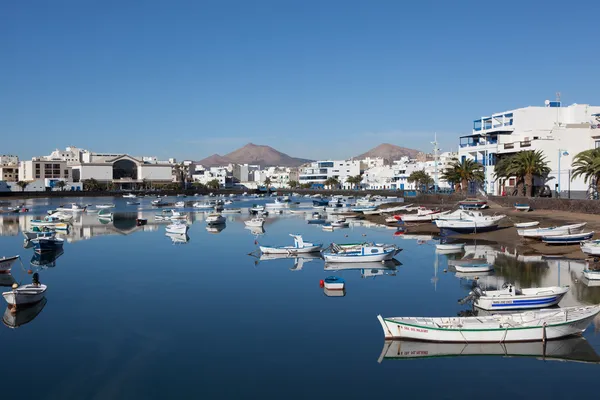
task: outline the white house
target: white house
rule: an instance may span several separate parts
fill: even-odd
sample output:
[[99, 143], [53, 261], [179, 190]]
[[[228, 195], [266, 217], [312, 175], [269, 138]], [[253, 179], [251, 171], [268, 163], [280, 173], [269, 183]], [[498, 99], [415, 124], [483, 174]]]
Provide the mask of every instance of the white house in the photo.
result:
[[[548, 183], [551, 189], [560, 191], [563, 197], [569, 190], [572, 197], [585, 197], [588, 187], [581, 178], [571, 181], [571, 164], [575, 156], [582, 151], [600, 147], [600, 106], [592, 106], [585, 104], [573, 104], [565, 107], [558, 101], [546, 101], [544, 106], [531, 106], [507, 111], [476, 119], [471, 134], [460, 137], [459, 152], [459, 159], [472, 159], [484, 165], [486, 180], [484, 188], [488, 193], [499, 195], [502, 191], [502, 182], [497, 182], [494, 178], [494, 167], [501, 158], [523, 151], [532, 150], [542, 150], [551, 170]], [[513, 177], [505, 184], [510, 187], [515, 186], [515, 179]], [[535, 184], [542, 185], [543, 181]]]
[[323, 185], [328, 178], [335, 178], [339, 181], [341, 188], [350, 189], [354, 186], [347, 182], [347, 178], [359, 175], [361, 175], [364, 170], [364, 166], [361, 161], [349, 160], [340, 160], [336, 161], [330, 160], [322, 161], [313, 162], [306, 166], [300, 168], [299, 177], [299, 183], [302, 184], [308, 183], [310, 184]]

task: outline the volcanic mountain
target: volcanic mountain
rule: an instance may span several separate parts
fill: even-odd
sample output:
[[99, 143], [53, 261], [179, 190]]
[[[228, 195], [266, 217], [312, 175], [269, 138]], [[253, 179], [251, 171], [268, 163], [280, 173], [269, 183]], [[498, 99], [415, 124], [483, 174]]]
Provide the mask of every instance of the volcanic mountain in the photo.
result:
[[406, 148], [387, 143], [383, 143], [367, 152], [352, 158], [358, 160], [363, 159], [367, 157], [380, 157], [390, 163], [395, 160], [399, 160], [402, 156], [407, 156], [412, 159], [416, 158], [419, 153], [422, 153], [419, 150]]
[[225, 165], [230, 163], [237, 164], [251, 164], [264, 166], [278, 166], [297, 167], [312, 160], [292, 157], [284, 153], [278, 151], [269, 146], [261, 145], [257, 145], [250, 143], [238, 149], [223, 156], [215, 154], [196, 162], [206, 167]]

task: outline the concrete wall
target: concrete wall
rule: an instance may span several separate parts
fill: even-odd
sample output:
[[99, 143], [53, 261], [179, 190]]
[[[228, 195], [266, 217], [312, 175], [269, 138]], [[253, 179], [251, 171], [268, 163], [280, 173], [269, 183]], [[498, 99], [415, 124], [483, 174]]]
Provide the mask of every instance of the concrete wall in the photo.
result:
[[505, 196], [507, 197], [491, 196], [490, 200], [504, 207], [513, 207], [515, 203], [522, 203], [529, 204], [534, 209], [554, 210], [594, 214], [600, 214], [600, 201], [596, 200], [565, 199], [547, 198], [537, 198], [515, 197]]
[[172, 167], [169, 165], [143, 165], [138, 166], [138, 180], [146, 179], [152, 181], [164, 181], [172, 179]]

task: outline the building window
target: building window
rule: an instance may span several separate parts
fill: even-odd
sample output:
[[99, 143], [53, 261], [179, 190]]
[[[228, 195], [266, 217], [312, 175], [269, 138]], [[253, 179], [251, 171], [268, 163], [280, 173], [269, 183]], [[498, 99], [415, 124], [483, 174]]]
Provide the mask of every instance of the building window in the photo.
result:
[[56, 169], [60, 169], [60, 164], [53, 164], [53, 168]]
[[596, 140], [598, 141], [595, 141], [595, 148], [600, 148], [600, 140]]
[[136, 163], [130, 160], [118, 160], [113, 165], [113, 179], [117, 179], [128, 178], [136, 180], [138, 175]]

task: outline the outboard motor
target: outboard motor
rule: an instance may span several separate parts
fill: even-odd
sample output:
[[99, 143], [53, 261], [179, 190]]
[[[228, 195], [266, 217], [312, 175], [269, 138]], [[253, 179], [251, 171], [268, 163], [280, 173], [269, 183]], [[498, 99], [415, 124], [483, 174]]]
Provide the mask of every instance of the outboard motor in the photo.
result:
[[40, 284], [39, 279], [39, 274], [37, 272], [32, 275], [32, 282], [34, 285], [38, 285]]

